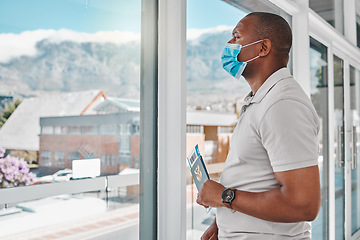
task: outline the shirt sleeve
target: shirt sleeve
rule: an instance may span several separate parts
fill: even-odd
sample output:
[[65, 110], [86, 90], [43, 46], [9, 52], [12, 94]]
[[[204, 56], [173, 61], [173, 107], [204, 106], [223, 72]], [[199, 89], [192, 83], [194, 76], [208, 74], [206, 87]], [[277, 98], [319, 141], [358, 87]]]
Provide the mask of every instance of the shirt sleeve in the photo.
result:
[[259, 126], [259, 132], [262, 143], [267, 152], [274, 172], [279, 172], [302, 168], [317, 165], [318, 163], [318, 144], [319, 122], [316, 113], [303, 103], [290, 99], [285, 99], [277, 102], [272, 105], [265, 114]]

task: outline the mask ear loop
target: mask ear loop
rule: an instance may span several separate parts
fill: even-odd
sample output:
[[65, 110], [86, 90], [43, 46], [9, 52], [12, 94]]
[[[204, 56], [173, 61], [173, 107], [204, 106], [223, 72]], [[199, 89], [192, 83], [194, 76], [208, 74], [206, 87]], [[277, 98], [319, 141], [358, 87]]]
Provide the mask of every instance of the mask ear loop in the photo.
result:
[[[243, 47], [243, 48], [248, 46], [264, 41], [262, 40], [258, 40], [258, 41], [248, 44], [244, 46]], [[261, 56], [257, 56], [249, 60], [245, 61], [247, 63], [252, 61], [260, 57]]]
[[261, 56], [257, 56], [253, 58], [252, 59], [245, 61], [247, 63], [256, 59], [260, 57]]
[[243, 47], [242, 45], [242, 48], [253, 45], [254, 44], [258, 43], [264, 40], [258, 40], [258, 41], [244, 45]]

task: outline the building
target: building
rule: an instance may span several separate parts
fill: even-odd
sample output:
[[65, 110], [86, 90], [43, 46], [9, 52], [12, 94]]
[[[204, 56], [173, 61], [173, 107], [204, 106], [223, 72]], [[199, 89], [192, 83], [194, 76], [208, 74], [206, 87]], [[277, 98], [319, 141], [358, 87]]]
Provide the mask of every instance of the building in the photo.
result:
[[191, 151], [197, 143], [199, 145], [199, 149], [203, 156], [205, 161], [208, 163], [225, 162], [227, 155], [229, 151], [230, 145], [231, 134], [237, 122], [237, 115], [230, 113], [222, 113], [203, 111], [195, 111], [191, 112], [187, 112], [186, 139], [186, 155], [190, 154]]
[[39, 143], [40, 127], [39, 122], [41, 117], [50, 116], [59, 116], [84, 115], [92, 113], [94, 106], [106, 98], [104, 91], [94, 90], [89, 91], [66, 93], [50, 94], [39, 97], [27, 98], [23, 100], [0, 130], [0, 146], [7, 149], [16, 150], [39, 151]]
[[[139, 168], [139, 156], [140, 152], [139, 148], [140, 142], [139, 137], [140, 125], [139, 127], [140, 102], [136, 100], [108, 97], [104, 101], [95, 106], [94, 110], [98, 114], [75, 116], [51, 117], [44, 117], [40, 118], [40, 125], [41, 129], [40, 138], [39, 167], [44, 168], [52, 168], [56, 170], [64, 168], [71, 168], [71, 161], [75, 159], [101, 158], [101, 170], [103, 175], [116, 174], [128, 167], [133, 168]], [[206, 162], [212, 163], [219, 162], [224, 162], [229, 149], [229, 142], [232, 131], [236, 123], [237, 119], [235, 114], [225, 113], [219, 113], [203, 111], [187, 112], [187, 150], [188, 154], [194, 146], [198, 144]]]
[[[77, 159], [101, 158], [101, 174], [116, 174], [126, 167], [139, 168], [139, 111], [130, 111], [126, 104], [129, 100], [117, 99], [112, 98], [106, 100], [95, 107], [95, 110], [99, 109], [101, 114], [55, 117], [46, 117], [40, 118], [40, 124], [41, 130], [40, 137], [39, 164], [40, 168], [47, 167], [55, 169], [71, 168], [71, 161]], [[103, 109], [112, 109], [113, 107], [118, 109], [119, 111], [115, 113], [104, 114]], [[108, 105], [108, 102], [117, 103], [114, 105]], [[136, 104], [139, 105], [139, 100]]]

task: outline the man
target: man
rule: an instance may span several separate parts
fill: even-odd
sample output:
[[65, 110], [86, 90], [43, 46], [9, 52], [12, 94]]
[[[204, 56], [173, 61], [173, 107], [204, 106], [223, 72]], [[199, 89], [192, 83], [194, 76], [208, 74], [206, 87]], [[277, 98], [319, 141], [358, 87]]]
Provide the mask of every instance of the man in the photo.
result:
[[247, 96], [231, 140], [230, 149], [219, 183], [209, 180], [204, 183], [198, 195], [197, 202], [206, 207], [213, 207], [217, 208], [216, 218], [211, 226], [206, 230], [201, 239], [272, 239], [276, 240], [287, 239], [311, 239], [309, 221], [316, 219], [320, 206], [320, 194], [319, 171], [317, 167], [319, 122], [316, 112], [310, 100], [290, 74], [286, 67], [288, 62], [292, 39], [291, 29], [284, 19], [274, 14], [256, 12], [248, 15], [241, 20], [233, 30], [233, 37], [228, 43], [223, 53], [222, 60], [224, 69], [238, 79], [242, 75], [251, 87], [251, 93]]

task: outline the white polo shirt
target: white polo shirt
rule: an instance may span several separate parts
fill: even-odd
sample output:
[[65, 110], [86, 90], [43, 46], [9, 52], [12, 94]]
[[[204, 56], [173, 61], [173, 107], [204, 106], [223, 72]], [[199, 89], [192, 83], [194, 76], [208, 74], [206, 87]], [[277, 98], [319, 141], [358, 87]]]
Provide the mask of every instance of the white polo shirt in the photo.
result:
[[[318, 164], [318, 135], [320, 126], [318, 116], [310, 100], [299, 85], [293, 78], [287, 68], [282, 68], [271, 75], [258, 90], [254, 96], [250, 94], [245, 98], [246, 102], [241, 111], [238, 124], [235, 129], [231, 140], [229, 153], [219, 182], [227, 187], [250, 192], [262, 192], [279, 187], [274, 172], [279, 172], [313, 166]], [[217, 209], [216, 219], [219, 230], [219, 239], [264, 239], [271, 240], [292, 239], [310, 239], [310, 223], [306, 222], [292, 223], [276, 223], [263, 220], [238, 212], [233, 213], [230, 209], [223, 207]]]

